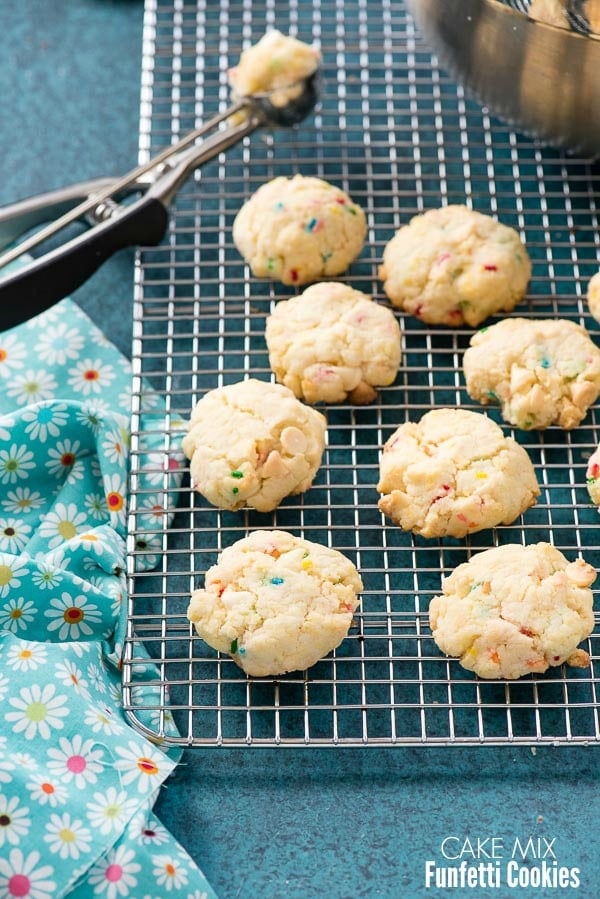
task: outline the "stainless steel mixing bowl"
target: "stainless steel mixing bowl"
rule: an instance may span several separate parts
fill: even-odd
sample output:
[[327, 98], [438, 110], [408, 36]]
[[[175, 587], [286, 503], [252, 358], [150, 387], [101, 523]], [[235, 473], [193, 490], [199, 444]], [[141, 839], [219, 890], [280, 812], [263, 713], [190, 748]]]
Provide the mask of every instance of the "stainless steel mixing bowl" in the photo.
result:
[[600, 36], [585, 35], [535, 21], [496, 0], [407, 0], [407, 5], [424, 37], [439, 58], [443, 67], [493, 113], [507, 121], [518, 130], [536, 136], [546, 143], [564, 147], [585, 155], [596, 156], [600, 154]]

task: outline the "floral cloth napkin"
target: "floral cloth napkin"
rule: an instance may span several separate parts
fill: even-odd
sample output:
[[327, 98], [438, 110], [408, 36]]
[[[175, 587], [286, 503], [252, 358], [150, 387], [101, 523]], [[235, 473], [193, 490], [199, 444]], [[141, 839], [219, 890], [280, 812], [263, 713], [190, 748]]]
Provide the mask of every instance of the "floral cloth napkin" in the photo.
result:
[[[66, 300], [34, 319], [0, 336], [0, 897], [107, 899], [179, 896], [211, 899], [216, 896], [193, 860], [151, 813], [159, 788], [178, 760], [131, 728], [122, 711], [120, 665], [125, 627], [127, 467], [131, 372], [128, 363], [73, 301]], [[149, 484], [177, 477], [177, 459], [166, 459], [154, 436], [145, 443], [140, 475]], [[164, 507], [158, 486], [156, 497], [149, 496], [146, 543], [152, 543], [152, 508]], [[158, 400], [149, 391], [146, 401], [158, 412]]]

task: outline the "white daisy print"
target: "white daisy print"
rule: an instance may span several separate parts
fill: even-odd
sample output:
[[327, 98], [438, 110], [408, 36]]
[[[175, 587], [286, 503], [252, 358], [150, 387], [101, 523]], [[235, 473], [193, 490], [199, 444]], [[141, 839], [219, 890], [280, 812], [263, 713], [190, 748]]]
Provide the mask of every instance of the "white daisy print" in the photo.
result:
[[76, 503], [56, 503], [53, 510], [44, 517], [40, 525], [39, 535], [48, 538], [48, 547], [53, 548], [70, 539], [86, 528], [87, 522], [87, 517], [85, 513], [79, 511]]
[[24, 752], [18, 752], [13, 755], [13, 759], [16, 767], [26, 770], [35, 771], [38, 766], [36, 761], [31, 754]]
[[37, 509], [44, 504], [44, 499], [41, 493], [36, 490], [32, 490], [28, 487], [15, 487], [15, 490], [8, 490], [6, 494], [6, 499], [3, 499], [0, 504], [8, 515], [12, 512], [27, 512], [31, 509]]
[[127, 446], [121, 433], [112, 432], [102, 443], [102, 450], [105, 457], [112, 463], [122, 463], [125, 459], [127, 455]]
[[103, 495], [99, 493], [90, 493], [85, 496], [84, 501], [84, 506], [89, 515], [93, 518], [100, 521], [106, 521], [106, 503]]
[[3, 700], [8, 692], [9, 686], [9, 679], [5, 674], [0, 673], [0, 701]]
[[32, 533], [32, 527], [19, 519], [13, 518], [8, 518], [4, 519], [0, 519], [0, 550], [14, 554], [18, 554], [26, 545]]
[[136, 875], [141, 869], [141, 865], [135, 861], [135, 855], [134, 851], [124, 846], [119, 846], [110, 850], [103, 859], [91, 868], [88, 877], [89, 884], [94, 887], [94, 894], [104, 896], [108, 899], [118, 899], [118, 897], [135, 895], [134, 889], [138, 882]]
[[61, 568], [50, 562], [39, 561], [37, 567], [37, 571], [32, 573], [32, 581], [37, 587], [43, 590], [54, 588], [60, 584], [64, 576], [64, 569]]
[[41, 494], [37, 491], [33, 491], [28, 487], [17, 486], [14, 490], [7, 492], [6, 498], [0, 502], [6, 513], [20, 513], [39, 508], [43, 504], [44, 500]]
[[138, 521], [140, 525], [147, 527], [151, 530], [162, 528], [163, 520], [166, 513], [165, 506], [160, 502], [158, 496], [151, 496], [145, 498], [138, 513]]
[[178, 460], [165, 452], [154, 451], [146, 455], [140, 473], [143, 473], [144, 480], [150, 485], [155, 486], [163, 486], [165, 482], [165, 474], [174, 475], [179, 471], [180, 467]]
[[54, 808], [65, 804], [69, 796], [68, 789], [55, 778], [45, 773], [33, 774], [31, 778], [25, 785], [30, 794], [30, 800], [41, 805], [47, 805]]
[[85, 712], [84, 719], [85, 724], [90, 727], [94, 733], [101, 733], [109, 735], [119, 732], [122, 729], [119, 721], [114, 716], [111, 710], [105, 707], [91, 707]]
[[86, 699], [90, 699], [90, 694], [88, 688], [88, 683], [83, 676], [81, 671], [73, 661], [58, 662], [55, 669], [55, 675], [63, 685], [71, 688], [79, 695]]
[[[0, 628], [6, 630], [16, 633], [20, 630], [26, 630], [28, 625], [34, 620], [35, 614], [35, 605], [33, 601], [27, 600], [23, 597], [11, 598], [0, 610]], [[0, 578], [1, 576], [1, 567], [0, 569]]]
[[161, 782], [172, 767], [172, 763], [159, 751], [148, 748], [148, 752], [140, 752], [141, 746], [130, 740], [127, 747], [116, 746], [116, 752], [121, 758], [114, 763], [114, 768], [121, 773], [121, 782], [123, 786], [136, 783], [139, 792], [145, 792], [156, 788]]
[[114, 787], [110, 787], [104, 792], [98, 792], [94, 794], [92, 801], [87, 803], [86, 810], [86, 815], [92, 827], [104, 835], [114, 831], [120, 831], [136, 809], [138, 803], [136, 799], [129, 798], [125, 790], [118, 790]]
[[55, 377], [49, 372], [41, 370], [37, 371], [29, 369], [26, 371], [13, 375], [11, 386], [7, 388], [7, 395], [13, 398], [18, 405], [27, 405], [49, 400], [53, 397], [58, 386]]
[[12, 444], [10, 448], [0, 450], [0, 481], [3, 485], [10, 484], [16, 484], [21, 479], [27, 479], [29, 476], [28, 472], [35, 467], [34, 457], [33, 453], [24, 445]]
[[47, 660], [47, 650], [45, 645], [41, 643], [22, 640], [10, 646], [6, 656], [8, 666], [17, 671], [32, 671], [46, 664]]
[[51, 814], [50, 821], [46, 826], [46, 832], [43, 839], [48, 845], [51, 852], [55, 853], [62, 859], [78, 859], [82, 853], [89, 852], [92, 839], [89, 829], [83, 825], [81, 820], [73, 818], [69, 812], [65, 812], [60, 815], [56, 813]]
[[27, 573], [27, 569], [18, 560], [11, 556], [0, 553], [0, 598], [6, 597], [10, 591], [17, 589], [21, 586], [21, 578]]
[[52, 735], [52, 729], [62, 729], [64, 725], [62, 719], [70, 713], [66, 705], [67, 697], [61, 694], [56, 695], [56, 687], [52, 684], [47, 684], [42, 687], [36, 683], [28, 687], [23, 687], [20, 691], [18, 697], [10, 697], [7, 702], [16, 710], [5, 713], [4, 717], [7, 722], [14, 722], [12, 729], [14, 733], [23, 733], [26, 740], [32, 739], [37, 735], [47, 741]]
[[70, 327], [64, 322], [60, 322], [54, 326], [47, 327], [41, 335], [35, 347], [35, 352], [40, 359], [50, 365], [64, 365], [67, 361], [76, 359], [84, 344], [84, 338], [77, 328]]
[[20, 808], [20, 800], [18, 796], [10, 798], [0, 793], [0, 847], [7, 844], [18, 845], [22, 837], [26, 836], [31, 826], [31, 819], [29, 816], [29, 808], [24, 806]]
[[102, 393], [111, 383], [115, 377], [113, 366], [101, 360], [88, 357], [76, 363], [74, 367], [69, 370], [69, 386], [75, 391], [86, 395]]
[[52, 632], [58, 630], [59, 641], [77, 640], [82, 636], [90, 636], [94, 632], [91, 625], [98, 624], [101, 620], [101, 613], [97, 606], [89, 602], [86, 596], [82, 594], [74, 596], [67, 592], [63, 592], [60, 599], [56, 598], [51, 599], [49, 604], [51, 607], [44, 612], [45, 617], [51, 619], [47, 625], [48, 631]]
[[117, 472], [104, 478], [105, 500], [105, 507], [112, 515], [116, 515], [119, 522], [124, 524], [126, 516], [126, 489], [125, 482]]
[[186, 886], [188, 882], [188, 874], [186, 869], [180, 860], [171, 855], [157, 855], [152, 857], [153, 873], [159, 886], [163, 887], [166, 892], [170, 892], [175, 889], [179, 889]]
[[0, 783], [8, 783], [12, 781], [12, 776], [9, 772], [15, 771], [15, 765], [12, 760], [9, 759], [6, 751], [7, 745], [7, 738], [0, 736]]
[[105, 670], [103, 666], [95, 663], [90, 663], [87, 669], [87, 673], [91, 686], [99, 692], [104, 694], [106, 691], [105, 676]]
[[129, 837], [142, 845], [152, 845], [157, 847], [170, 841], [171, 837], [167, 830], [157, 819], [153, 818], [148, 819], [146, 813], [142, 812], [132, 819], [128, 831]]
[[[48, 448], [48, 461], [45, 463], [49, 473], [58, 477], [62, 477], [67, 475], [74, 471], [78, 458], [78, 454], [81, 448], [81, 442], [68, 439], [56, 442], [56, 448]], [[78, 473], [76, 477], [80, 478], [84, 476], [80, 464], [77, 469]]]
[[0, 335], [0, 378], [9, 376], [14, 370], [23, 368], [23, 364], [22, 360], [26, 357], [27, 353], [25, 345], [19, 342], [15, 336], [10, 334]]
[[78, 422], [91, 429], [93, 433], [97, 433], [105, 418], [106, 413], [110, 407], [105, 401], [98, 399], [90, 399], [81, 404], [81, 408], [76, 413], [76, 418]]
[[68, 420], [67, 409], [66, 405], [54, 403], [48, 404], [42, 403], [22, 411], [22, 420], [28, 423], [24, 431], [30, 439], [45, 443], [48, 438], [57, 438]]
[[54, 873], [54, 868], [50, 865], [39, 865], [40, 853], [35, 850], [26, 855], [18, 848], [13, 848], [7, 856], [0, 856], [0, 895], [11, 897], [21, 896], [25, 899], [53, 899], [56, 895], [56, 883], [51, 878]]
[[101, 773], [104, 766], [103, 761], [104, 753], [102, 749], [94, 749], [95, 741], [91, 739], [84, 740], [80, 734], [76, 734], [71, 740], [64, 737], [60, 738], [58, 748], [52, 746], [48, 751], [48, 761], [47, 766], [49, 771], [66, 783], [73, 781], [75, 786], [79, 789], [83, 789], [89, 784], [97, 783], [97, 775]]

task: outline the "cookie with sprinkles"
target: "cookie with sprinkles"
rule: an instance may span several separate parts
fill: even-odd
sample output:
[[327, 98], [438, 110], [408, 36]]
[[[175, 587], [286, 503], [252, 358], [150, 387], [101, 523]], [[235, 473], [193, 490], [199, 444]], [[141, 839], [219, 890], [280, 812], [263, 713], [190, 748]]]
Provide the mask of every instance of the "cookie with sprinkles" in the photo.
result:
[[258, 677], [279, 675], [289, 672], [309, 668], [339, 645], [347, 635], [363, 588], [360, 576], [353, 563], [339, 551], [295, 536], [280, 530], [257, 530], [222, 551], [215, 565], [206, 572], [204, 587], [192, 593], [187, 614], [200, 637], [213, 648], [229, 655], [247, 674]]
[[588, 667], [590, 660], [589, 654], [578, 646], [594, 629], [592, 585], [597, 577], [595, 568], [580, 558], [570, 563], [558, 549], [547, 543], [541, 542], [532, 545], [508, 544], [478, 553], [443, 579], [442, 593], [431, 600], [429, 614], [432, 635], [438, 647], [447, 655], [458, 657], [462, 666], [484, 678], [515, 679], [527, 674], [544, 672], [550, 667], [566, 663], [575, 667]]
[[392, 384], [399, 369], [401, 354], [401, 338], [400, 327], [392, 310], [373, 301], [371, 297], [340, 282], [328, 281], [311, 285], [299, 295], [278, 303], [267, 320], [265, 334], [271, 367], [279, 381], [291, 389], [297, 397], [310, 403], [350, 401], [359, 404], [372, 402], [377, 396], [377, 387]]
[[278, 280], [287, 285], [302, 285], [321, 278], [337, 276], [344, 272], [361, 252], [366, 235], [366, 220], [364, 212], [342, 189], [321, 179], [298, 174], [290, 178], [278, 177], [262, 185], [240, 209], [233, 222], [233, 240], [239, 252], [249, 265], [255, 277]]
[[584, 328], [572, 321], [563, 319], [543, 319], [507, 318], [474, 334], [462, 359], [467, 391], [471, 397], [485, 405], [492, 403], [499, 404], [505, 420], [523, 430], [542, 429], [555, 424], [564, 429], [572, 429], [581, 422], [600, 393], [600, 351]]
[[586, 470], [586, 485], [589, 496], [593, 504], [600, 507], [600, 448], [599, 446], [589, 458]]
[[251, 508], [264, 512], [274, 510], [286, 496], [305, 492], [311, 485], [320, 465], [325, 443], [326, 419], [320, 412], [301, 403], [286, 386], [249, 379], [207, 392], [194, 408], [182, 445], [184, 453], [190, 461], [190, 471], [193, 487], [211, 503], [220, 508], [232, 510]]
[[515, 521], [523, 512], [534, 504], [540, 492], [533, 465], [525, 449], [511, 438], [505, 437], [500, 427], [483, 414], [462, 409], [433, 409], [416, 422], [406, 422], [393, 433], [385, 444], [380, 462], [380, 478], [377, 488], [382, 495], [379, 504], [380, 510], [403, 529], [427, 538], [451, 536], [461, 538], [467, 534]]
[[385, 247], [379, 273], [385, 292], [393, 305], [428, 323], [457, 327], [466, 324], [474, 328], [494, 313], [511, 311], [525, 295], [531, 274], [531, 263], [527, 252], [516, 231], [489, 216], [460, 205], [452, 205], [428, 211], [411, 219], [408, 224], [400, 228]]

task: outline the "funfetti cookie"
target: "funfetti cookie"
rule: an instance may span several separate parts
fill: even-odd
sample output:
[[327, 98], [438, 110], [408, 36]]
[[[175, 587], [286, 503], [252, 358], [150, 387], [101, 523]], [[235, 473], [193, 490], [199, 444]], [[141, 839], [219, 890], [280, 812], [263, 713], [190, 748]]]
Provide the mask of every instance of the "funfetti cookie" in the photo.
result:
[[596, 578], [596, 570], [582, 559], [569, 562], [559, 550], [547, 543], [542, 542], [532, 545], [508, 544], [479, 553], [457, 568], [443, 581], [442, 594], [433, 598], [428, 609], [433, 637], [438, 647], [447, 655], [458, 657], [462, 666], [484, 678], [517, 678], [527, 674], [545, 672], [549, 667], [566, 663], [585, 668], [589, 663], [589, 653], [576, 647], [592, 632], [594, 626], [593, 597], [590, 587]]
[[511, 311], [525, 295], [531, 274], [531, 265], [527, 252], [516, 231], [488, 216], [458, 204], [428, 211], [411, 219], [407, 225], [401, 227], [385, 247], [379, 273], [385, 292], [393, 305], [430, 324], [476, 326], [495, 313]]
[[600, 393], [600, 351], [583, 327], [569, 320], [559, 319], [537, 320], [513, 317], [505, 319], [474, 334], [463, 358], [463, 367], [468, 395], [485, 405], [499, 403], [504, 419], [522, 430], [543, 429], [555, 424], [565, 429], [572, 429], [580, 423]]
[[263, 512], [274, 510], [286, 496], [304, 492], [310, 487], [320, 465], [325, 444], [326, 420], [320, 412], [301, 403], [286, 386], [253, 379], [249, 379], [210, 391], [204, 395], [193, 410], [187, 433], [183, 440], [183, 450], [189, 461], [193, 487], [214, 505], [220, 508], [234, 510], [248, 507]]
[[290, 178], [278, 177], [261, 186], [241, 208], [233, 222], [233, 241], [256, 277], [276, 279], [287, 285], [298, 285], [342, 274], [360, 253], [366, 236], [366, 220], [364, 212], [342, 189], [321, 179], [297, 174]]
[[377, 388], [391, 384], [396, 377], [401, 357], [401, 335], [399, 325], [392, 310], [373, 301], [369, 296], [342, 283], [330, 281], [312, 285], [299, 295], [278, 303], [267, 320], [265, 334], [271, 367], [279, 382], [290, 388], [297, 397], [311, 403], [323, 402], [336, 403], [348, 400], [357, 404], [372, 402], [377, 397]]
[[540, 492], [533, 465], [525, 449], [511, 438], [505, 437], [500, 427], [483, 414], [467, 410], [447, 408], [429, 411], [419, 421], [402, 424], [387, 440], [380, 461], [380, 478], [377, 488], [382, 495], [378, 505], [382, 512], [402, 528], [428, 538], [451, 536], [460, 538], [469, 533], [512, 522], [535, 502]]
[[258, 677], [278, 675], [310, 667], [339, 645], [346, 636], [359, 601], [358, 595], [362, 589], [362, 581], [353, 563], [340, 552], [281, 531], [258, 530], [223, 550], [216, 564], [206, 572], [204, 587], [193, 592], [187, 614], [200, 637], [215, 649], [230, 655], [247, 674]]

